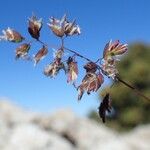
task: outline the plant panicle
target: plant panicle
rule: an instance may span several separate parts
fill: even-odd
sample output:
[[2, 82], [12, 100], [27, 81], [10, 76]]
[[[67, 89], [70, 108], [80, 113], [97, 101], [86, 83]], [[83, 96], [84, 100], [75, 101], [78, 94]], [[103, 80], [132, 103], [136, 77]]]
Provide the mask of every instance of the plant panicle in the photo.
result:
[[[78, 24], [76, 24], [76, 20], [73, 20], [71, 23], [68, 19], [66, 15], [65, 15], [60, 19], [53, 17], [50, 18], [47, 24], [53, 34], [61, 40], [60, 48], [56, 49], [53, 61], [44, 68], [44, 75], [52, 78], [56, 76], [61, 70], [65, 70], [64, 71], [67, 76], [67, 82], [72, 84], [78, 91], [78, 100], [82, 100], [81, 99], [84, 93], [90, 94], [92, 92], [96, 92], [100, 88], [104, 81], [104, 76], [111, 78], [115, 81], [121, 82], [123, 84], [134, 91], [137, 94], [150, 102], [150, 98], [149, 98], [144, 95], [137, 89], [133, 86], [122, 80], [119, 76], [119, 71], [117, 70], [116, 63], [118, 60], [118, 56], [123, 55], [128, 49], [128, 44], [122, 44], [119, 40], [113, 41], [115, 42], [109, 41], [105, 46], [103, 52], [103, 57], [96, 60], [98, 61], [94, 61], [82, 55], [75, 50], [66, 47], [65, 44], [64, 39], [71, 37], [69, 36], [81, 35], [81, 30]], [[48, 50], [48, 45], [40, 39], [41, 31], [43, 24], [42, 18], [38, 19], [34, 14], [32, 17], [28, 19], [28, 32], [32, 39], [32, 42], [26, 42], [22, 44], [16, 48], [16, 59], [20, 58], [28, 60], [24, 58], [29, 58], [33, 60], [36, 66], [43, 58], [47, 56]], [[0, 41], [3, 40], [15, 43], [20, 43], [27, 38], [25, 38], [17, 31], [13, 29], [9, 28], [2, 31], [3, 35], [0, 36]], [[99, 107], [99, 114], [104, 123], [105, 121], [106, 111], [110, 112], [111, 107], [110, 104], [110, 95], [108, 92], [104, 97], [102, 102]], [[82, 67], [87, 71], [80, 85], [76, 87], [75, 81], [77, 80], [79, 72], [78, 69], [78, 63], [75, 58], [78, 57], [87, 61], [87, 63]], [[31, 48], [34, 41], [42, 45], [42, 48], [32, 57], [28, 56]], [[70, 54], [66, 60], [64, 60], [64, 55], [67, 50]]]

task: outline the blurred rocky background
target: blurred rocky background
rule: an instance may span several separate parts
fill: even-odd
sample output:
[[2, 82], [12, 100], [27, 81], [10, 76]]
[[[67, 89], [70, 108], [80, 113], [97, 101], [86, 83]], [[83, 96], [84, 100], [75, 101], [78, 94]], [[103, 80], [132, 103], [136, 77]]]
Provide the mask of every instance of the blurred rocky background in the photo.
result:
[[71, 110], [67, 109], [61, 110], [52, 114], [40, 114], [26, 111], [15, 105], [6, 100], [1, 99], [0, 104], [0, 150], [101, 150], [99, 149], [106, 150], [150, 150], [150, 125], [145, 125], [137, 127], [132, 131], [127, 133], [119, 133], [110, 129], [104, 125], [91, 120], [90, 119], [77, 117]]

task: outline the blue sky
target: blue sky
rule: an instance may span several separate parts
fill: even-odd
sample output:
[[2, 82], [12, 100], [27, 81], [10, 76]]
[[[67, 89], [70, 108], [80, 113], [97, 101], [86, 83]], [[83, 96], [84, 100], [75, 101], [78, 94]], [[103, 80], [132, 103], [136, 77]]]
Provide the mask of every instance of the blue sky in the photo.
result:
[[[68, 38], [65, 43], [66, 47], [74, 49], [93, 60], [97, 60], [100, 56], [101, 58], [104, 45], [111, 39], [120, 39], [121, 42], [126, 43], [130, 43], [136, 41], [143, 41], [148, 43], [150, 40], [150, 1], [148, 0], [96, 0], [33, 0], [0, 0], [0, 30], [5, 29], [9, 26], [20, 32], [29, 39], [31, 39], [27, 31], [27, 18], [31, 16], [33, 11], [38, 17], [43, 17], [44, 25], [41, 34], [41, 39], [47, 43], [54, 45], [59, 45], [59, 40], [51, 33], [46, 24], [50, 16], [60, 17], [66, 12], [70, 20], [76, 18], [77, 22], [80, 26], [82, 31], [82, 35], [71, 38]], [[16, 62], [14, 58], [15, 54], [15, 49], [17, 45], [5, 42], [0, 42], [0, 97], [6, 97], [10, 99], [14, 102], [24, 107], [35, 111], [46, 112], [51, 112], [65, 107], [70, 108], [79, 115], [84, 115], [91, 109], [97, 109], [98, 103], [98, 93], [94, 93], [89, 96], [85, 95], [80, 103], [77, 102], [77, 91], [70, 85], [66, 84], [66, 78], [63, 72], [54, 79], [50, 79], [45, 77], [42, 72], [45, 65], [49, 63], [52, 59], [53, 50], [49, 47], [49, 54], [37, 67], [33, 67], [33, 63], [20, 60]], [[79, 83], [85, 71], [81, 68], [82, 64], [87, 63], [84, 61], [80, 61], [80, 76], [78, 82]], [[31, 53], [35, 53], [40, 48], [40, 44], [36, 44], [31, 48]], [[104, 86], [110, 82], [106, 79]]]

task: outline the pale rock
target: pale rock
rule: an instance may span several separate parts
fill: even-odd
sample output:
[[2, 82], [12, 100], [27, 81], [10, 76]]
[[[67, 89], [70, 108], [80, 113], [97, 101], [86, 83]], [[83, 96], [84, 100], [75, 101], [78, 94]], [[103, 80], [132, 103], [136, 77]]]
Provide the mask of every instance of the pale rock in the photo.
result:
[[12, 126], [19, 123], [30, 122], [30, 120], [31, 120], [38, 114], [28, 111], [26, 111], [22, 109], [16, 105], [12, 104], [10, 101], [6, 100], [1, 100], [0, 103], [0, 117], [1, 119], [5, 119], [5, 122], [10, 126]]
[[0, 103], [0, 150], [102, 150], [150, 150], [150, 125], [140, 126], [128, 133], [122, 134], [116, 132], [106, 127], [105, 124], [98, 123], [86, 118], [82, 117], [77, 117], [71, 110], [67, 109], [63, 109], [52, 114], [45, 114], [35, 113], [28, 111], [23, 110], [16, 105], [14, 105], [8, 101], [2, 100]]
[[137, 150], [150, 150], [150, 125], [144, 125], [140, 126], [136, 128], [132, 131], [131, 132], [126, 134], [122, 137], [126, 144], [129, 145], [130, 145], [131, 148]]
[[42, 131], [37, 125], [29, 124], [22, 124], [14, 128], [14, 129], [10, 136], [10, 141], [9, 139], [8, 143], [4, 149], [5, 150], [57, 150], [61, 149], [66, 150], [73, 150], [73, 149], [70, 143], [64, 139], [62, 138], [58, 135], [52, 132], [50, 132]]

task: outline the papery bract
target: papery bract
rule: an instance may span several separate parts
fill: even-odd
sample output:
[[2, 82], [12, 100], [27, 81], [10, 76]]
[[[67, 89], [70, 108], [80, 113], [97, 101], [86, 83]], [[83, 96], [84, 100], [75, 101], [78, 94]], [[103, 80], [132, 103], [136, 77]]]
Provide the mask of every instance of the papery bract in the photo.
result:
[[48, 51], [47, 47], [45, 46], [43, 46], [37, 53], [34, 57], [33, 59], [34, 59], [35, 64], [33, 65], [35, 65], [47, 55]]
[[64, 53], [64, 49], [62, 48], [59, 49], [54, 52], [54, 58], [57, 59], [62, 59]]
[[24, 58], [28, 53], [31, 46], [29, 43], [26, 43], [22, 44], [18, 47], [16, 49], [16, 59], [20, 58]]
[[40, 31], [42, 27], [42, 19], [40, 19], [38, 20], [36, 16], [33, 16], [30, 18], [29, 19], [28, 31], [32, 37], [38, 40], [40, 36]]
[[120, 40], [117, 40], [113, 42], [111, 41], [107, 43], [104, 49], [103, 56], [104, 59], [107, 59], [108, 57], [117, 56], [115, 55], [120, 55], [126, 52], [128, 48], [127, 49], [127, 44], [122, 44], [118, 41]]
[[91, 72], [95, 73], [97, 69], [97, 65], [93, 62], [88, 62], [84, 67], [84, 68], [86, 71], [87, 72]]
[[118, 61], [118, 58], [117, 60], [116, 56], [124, 54], [127, 51], [128, 47], [127, 49], [127, 44], [120, 44], [119, 40], [117, 40], [113, 42], [111, 41], [107, 43], [104, 49], [103, 56], [102, 71], [102, 73], [109, 77], [113, 78], [111, 79], [116, 79], [117, 74], [118, 76], [118, 71], [116, 67], [116, 61]]
[[61, 69], [63, 69], [65, 72], [65, 66], [61, 61], [60, 59], [56, 59], [53, 63], [50, 64], [45, 67], [44, 72], [45, 75], [50, 77], [54, 77], [58, 74]]
[[83, 79], [81, 84], [78, 88], [78, 100], [79, 100], [81, 99], [84, 92], [86, 91], [88, 95], [89, 94], [91, 93], [89, 92], [96, 92], [100, 87], [104, 81], [103, 76], [101, 73], [95, 74], [97, 73], [94, 73], [88, 72]]
[[55, 63], [50, 63], [52, 64], [47, 65], [44, 70], [44, 74], [47, 76], [54, 77], [57, 73], [57, 67]]
[[102, 65], [102, 73], [109, 77], [112, 77], [110, 78], [115, 79], [118, 74], [118, 71], [116, 67], [115, 62], [110, 62], [104, 61], [104, 63]]
[[64, 15], [61, 19], [57, 19], [53, 17], [52, 17], [49, 19], [50, 23], [49, 21], [48, 25], [55, 35], [59, 37], [63, 37], [65, 33], [65, 29], [64, 26], [65, 28], [66, 15]]
[[75, 19], [73, 22], [69, 22], [66, 17], [66, 15], [64, 15], [61, 19], [57, 19], [53, 17], [52, 17], [49, 19], [50, 23], [48, 23], [48, 25], [55, 35], [59, 37], [63, 37], [64, 35], [68, 36], [77, 35], [75, 34], [79, 35], [81, 33], [80, 28], [77, 24], [76, 26]]
[[66, 36], [71, 36], [77, 34], [77, 35], [81, 34], [81, 31], [79, 26], [75, 24], [75, 19], [72, 23], [68, 21], [65, 22], [65, 32]]
[[24, 37], [18, 32], [8, 27], [8, 29], [2, 31], [3, 35], [1, 37], [0, 35], [0, 40], [4, 40], [16, 43], [22, 42], [23, 39], [24, 41]]
[[71, 82], [76, 80], [78, 76], [78, 68], [77, 63], [74, 59], [73, 61], [73, 58], [69, 57], [67, 62], [68, 68], [68, 77], [67, 82]]
[[109, 93], [107, 93], [103, 99], [98, 109], [99, 115], [103, 122], [104, 124], [105, 122], [106, 112], [107, 110], [110, 114], [111, 110], [111, 102]]

